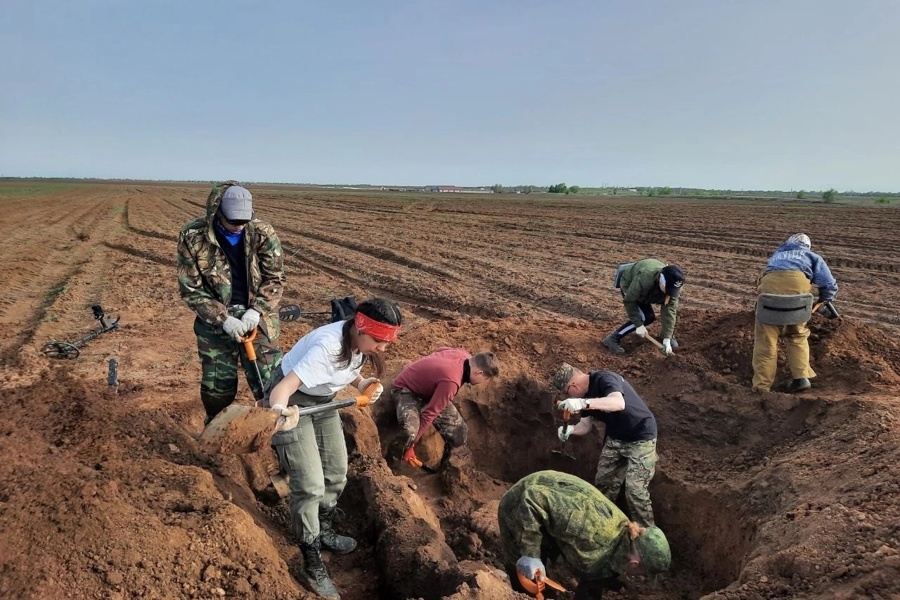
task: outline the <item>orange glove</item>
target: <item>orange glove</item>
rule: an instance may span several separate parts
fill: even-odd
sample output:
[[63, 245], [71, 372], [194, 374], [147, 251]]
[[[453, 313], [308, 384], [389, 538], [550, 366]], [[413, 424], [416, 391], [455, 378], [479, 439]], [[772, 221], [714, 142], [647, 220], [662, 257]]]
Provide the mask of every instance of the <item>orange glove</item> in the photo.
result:
[[414, 445], [411, 445], [406, 451], [403, 456], [403, 460], [409, 464], [414, 467], [420, 468], [424, 465], [417, 457], [415, 453]]

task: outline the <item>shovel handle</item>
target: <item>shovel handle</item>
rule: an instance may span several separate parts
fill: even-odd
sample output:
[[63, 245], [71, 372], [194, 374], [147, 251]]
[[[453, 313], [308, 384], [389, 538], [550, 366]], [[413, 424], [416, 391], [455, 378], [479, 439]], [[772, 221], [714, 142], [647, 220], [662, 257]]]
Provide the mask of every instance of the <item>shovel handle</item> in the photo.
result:
[[371, 402], [371, 398], [380, 382], [377, 381], [370, 384], [361, 395], [357, 395], [355, 399], [358, 407], [363, 407], [367, 406]]
[[535, 581], [528, 579], [525, 575], [518, 571], [517, 572], [519, 583], [526, 592], [532, 595], [538, 600], [543, 600], [544, 582], [538, 579], [538, 574], [536, 573]]
[[648, 333], [644, 337], [644, 339], [649, 341], [659, 349], [662, 351], [663, 347], [662, 343], [657, 340]]
[[255, 362], [257, 358], [254, 347], [253, 342], [255, 339], [257, 334], [257, 330], [255, 327], [249, 334], [240, 338], [243, 345], [246, 353], [249, 360]]

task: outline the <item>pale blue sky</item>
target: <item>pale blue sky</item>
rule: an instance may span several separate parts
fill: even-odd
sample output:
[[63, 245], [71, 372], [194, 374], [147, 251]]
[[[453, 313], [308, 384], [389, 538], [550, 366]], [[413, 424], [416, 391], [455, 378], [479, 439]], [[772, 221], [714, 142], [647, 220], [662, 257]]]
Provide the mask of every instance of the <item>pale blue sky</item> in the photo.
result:
[[246, 0], [0, 0], [0, 175], [350, 183], [490, 185], [495, 184], [663, 185], [745, 189], [819, 189], [900, 191], [900, 3], [895, 0], [671, 0], [604, 2], [600, 0], [257, 2]]

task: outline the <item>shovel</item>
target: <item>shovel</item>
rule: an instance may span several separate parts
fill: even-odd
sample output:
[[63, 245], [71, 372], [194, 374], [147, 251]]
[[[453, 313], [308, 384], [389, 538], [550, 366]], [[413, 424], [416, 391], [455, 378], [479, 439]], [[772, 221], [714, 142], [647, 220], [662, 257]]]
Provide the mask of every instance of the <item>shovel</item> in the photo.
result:
[[547, 585], [559, 591], [566, 593], [567, 589], [557, 582], [546, 577], [541, 578], [541, 572], [539, 569], [535, 574], [535, 580], [530, 580], [523, 574], [517, 571], [518, 579], [521, 586], [530, 594], [535, 596], [536, 600], [544, 600], [543, 591]]
[[253, 343], [257, 334], [257, 330], [255, 327], [248, 335], [240, 338], [242, 344], [248, 359], [253, 365], [256, 375], [259, 388], [259, 393], [254, 392], [254, 396], [258, 404], [263, 400], [266, 384], [263, 380], [257, 361], [257, 356], [255, 352], [255, 348]]
[[[578, 460], [573, 456], [565, 452], [565, 442], [561, 442], [561, 446], [560, 449], [555, 449], [551, 450], [551, 454], [562, 456], [574, 460]], [[562, 413], [564, 431], [566, 431], [571, 423], [572, 419], [572, 413], [565, 409]], [[561, 402], [557, 401], [557, 406]]]
[[642, 338], [650, 342], [654, 345], [661, 351], [663, 351], [665, 357], [669, 355], [665, 355], [663, 348], [663, 344], [656, 339], [656, 338], [652, 336], [648, 333]]
[[[267, 408], [236, 404], [231, 404], [213, 418], [197, 439], [213, 452], [221, 454], [246, 454], [255, 452], [268, 445], [281, 417], [280, 411]], [[375, 382], [369, 385], [363, 394], [356, 397], [299, 409], [299, 415], [311, 415], [352, 406], [364, 407], [368, 405], [379, 382]]]

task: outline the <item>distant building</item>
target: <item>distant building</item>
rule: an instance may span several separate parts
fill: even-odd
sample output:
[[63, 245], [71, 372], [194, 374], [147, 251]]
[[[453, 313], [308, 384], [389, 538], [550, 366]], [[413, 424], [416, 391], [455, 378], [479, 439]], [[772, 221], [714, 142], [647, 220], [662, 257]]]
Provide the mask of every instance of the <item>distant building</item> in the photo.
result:
[[423, 189], [427, 192], [452, 193], [476, 193], [481, 194], [493, 192], [488, 188], [483, 187], [473, 188], [469, 188], [452, 185], [436, 185], [434, 186], [427, 186]]

